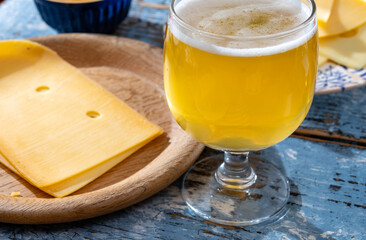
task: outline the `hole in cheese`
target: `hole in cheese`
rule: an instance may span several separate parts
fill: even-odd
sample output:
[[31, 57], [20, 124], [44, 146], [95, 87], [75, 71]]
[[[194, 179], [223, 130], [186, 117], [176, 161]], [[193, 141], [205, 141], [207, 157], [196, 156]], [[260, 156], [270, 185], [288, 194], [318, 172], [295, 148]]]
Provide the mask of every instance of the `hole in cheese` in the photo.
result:
[[100, 117], [100, 113], [99, 113], [95, 111], [89, 111], [85, 114], [89, 117], [95, 119], [95, 118], [99, 118]]
[[36, 88], [36, 91], [39, 92], [45, 92], [49, 91], [50, 88], [46, 86], [38, 86], [40, 87]]

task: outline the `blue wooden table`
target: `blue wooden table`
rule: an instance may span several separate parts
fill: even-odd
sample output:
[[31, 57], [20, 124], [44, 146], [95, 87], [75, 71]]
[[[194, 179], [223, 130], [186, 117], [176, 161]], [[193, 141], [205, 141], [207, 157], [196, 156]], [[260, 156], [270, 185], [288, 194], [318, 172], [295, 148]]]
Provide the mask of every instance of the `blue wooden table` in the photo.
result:
[[[237, 227], [223, 226], [206, 221], [191, 213], [187, 208], [180, 195], [181, 178], [154, 196], [129, 208], [110, 214], [92, 219], [70, 223], [51, 225], [16, 225], [0, 223], [0, 239], [222, 239], [366, 239], [366, 88], [363, 87], [346, 92], [316, 96], [309, 114], [299, 129], [289, 138], [273, 147], [256, 154], [270, 159], [287, 174], [291, 184], [291, 194], [287, 213], [280, 221], [249, 227]], [[58, 34], [42, 21], [32, 0], [0, 0], [0, 40]], [[132, 8], [127, 19], [120, 25], [115, 35], [136, 39], [161, 47], [163, 43], [163, 27], [169, 11], [162, 9], [156, 9], [140, 6], [137, 2], [133, 2]], [[212, 150], [206, 149], [199, 158], [216, 153]], [[150, 0], [156, 3], [168, 3], [163, 0]]]

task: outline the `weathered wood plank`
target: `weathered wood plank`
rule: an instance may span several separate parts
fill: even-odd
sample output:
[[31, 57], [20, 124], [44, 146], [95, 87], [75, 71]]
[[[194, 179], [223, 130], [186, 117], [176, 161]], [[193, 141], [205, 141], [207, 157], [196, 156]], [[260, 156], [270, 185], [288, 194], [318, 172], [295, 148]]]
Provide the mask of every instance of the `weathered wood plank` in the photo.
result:
[[[180, 239], [366, 239], [366, 159], [366, 152], [363, 148], [366, 135], [366, 102], [365, 87], [346, 92], [317, 96], [307, 117], [293, 138], [289, 138], [279, 144], [254, 156], [270, 159], [286, 173], [291, 182], [291, 196], [288, 213], [281, 221], [269, 224], [252, 227], [228, 227], [210, 223], [190, 213], [180, 196], [181, 179], [151, 198], [131, 207], [115, 213], [89, 220], [66, 224], [30, 226], [22, 225], [0, 224], [0, 238], [21, 239]], [[33, 2], [28, 0], [7, 0], [0, 5], [0, 39], [23, 38], [45, 35], [56, 34], [56, 32], [43, 23], [36, 11]], [[126, 21], [120, 25], [115, 34], [144, 41], [162, 47], [163, 26], [167, 15], [167, 10], [155, 10], [139, 7], [135, 2]], [[206, 149], [200, 158], [215, 153], [214, 151]], [[166, 3], [169, 1], [149, 0], [155, 3]]]
[[359, 88], [344, 92], [315, 96], [312, 106], [306, 118], [297, 133], [302, 134], [310, 134], [317, 135], [321, 137], [325, 136], [340, 140], [341, 141], [350, 141], [363, 146], [366, 144], [366, 93], [365, 95], [366, 87]]
[[[124, 210], [104, 216], [80, 222], [52, 225], [24, 226], [20, 225], [0, 224], [0, 238], [11, 237], [18, 239], [35, 238], [74, 239], [114, 239], [118, 238], [131, 239], [361, 239], [366, 238], [366, 232], [364, 228], [366, 224], [366, 179], [364, 175], [366, 168], [366, 151], [355, 148], [338, 146], [337, 144], [319, 143], [294, 138], [290, 138], [281, 143], [260, 153], [253, 154], [253, 157], [272, 159], [272, 162], [285, 171], [291, 182], [291, 197], [288, 205], [289, 209], [287, 215], [280, 221], [269, 224], [249, 227], [237, 227], [225, 226], [211, 223], [191, 214], [183, 202], [180, 193], [181, 179], [151, 198]], [[217, 153], [214, 151], [208, 150], [203, 153], [201, 157]]]
[[362, 138], [358, 139], [351, 137], [344, 136], [337, 133], [329, 133], [322, 129], [313, 129], [299, 128], [290, 136], [293, 137], [300, 138], [313, 141], [334, 143], [338, 144], [342, 146], [348, 146], [357, 147], [362, 149], [366, 149], [366, 142], [365, 138], [361, 137]]
[[0, 40], [9, 39], [17, 39], [28, 38], [38, 36], [56, 34], [56, 32], [44, 23], [38, 13], [35, 6], [33, 1], [21, 0], [16, 1], [8, 0], [3, 2], [0, 6]]

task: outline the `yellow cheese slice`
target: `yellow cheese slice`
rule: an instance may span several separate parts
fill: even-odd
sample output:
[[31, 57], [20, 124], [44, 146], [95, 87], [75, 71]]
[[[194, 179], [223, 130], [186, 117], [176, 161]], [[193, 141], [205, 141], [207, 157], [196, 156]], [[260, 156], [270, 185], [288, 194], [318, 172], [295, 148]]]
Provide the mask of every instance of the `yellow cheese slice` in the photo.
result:
[[326, 62], [327, 62], [328, 59], [325, 57], [321, 55], [319, 55], [318, 58], [318, 66], [320, 66], [324, 64]]
[[[67, 179], [52, 185], [45, 187], [41, 187], [40, 189], [49, 194], [55, 197], [63, 197], [70, 194], [83, 187], [94, 180], [125, 159], [145, 144], [151, 140], [147, 139], [146, 141], [139, 144], [127, 151], [121, 154], [116, 157], [104, 162], [99, 165], [79, 174]], [[0, 162], [3, 164], [15, 173], [22, 177], [22, 176], [0, 153]]]
[[327, 37], [337, 35], [351, 30], [360, 26], [366, 22], [366, 1], [362, 0], [334, 0], [332, 10], [328, 20], [326, 24], [319, 22], [318, 28], [319, 32], [319, 37]]
[[46, 192], [53, 196], [58, 197], [62, 197], [68, 195], [73, 192], [81, 188], [97, 178], [103, 174], [129, 156], [146, 143], [136, 146], [125, 152], [109, 160], [102, 163], [98, 166], [90, 169], [83, 173], [82, 173], [60, 182], [49, 186], [43, 187], [40, 189]]
[[330, 38], [320, 39], [319, 44], [319, 50], [322, 55], [338, 63], [346, 66], [350, 68], [363, 68], [366, 64], [366, 24], [355, 31], [355, 30], [346, 34], [341, 35], [337, 37]]
[[82, 179], [94, 179], [106, 171], [101, 168], [94, 171], [93, 176], [87, 175], [88, 171], [105, 163], [110, 168], [137, 149], [163, 132], [161, 128], [153, 124], [129, 107], [119, 99], [96, 83], [86, 77], [78, 70], [63, 60], [54, 52], [38, 44], [27, 41], [2, 41], [0, 47], [0, 152], [22, 177], [39, 188], [47, 189], [56, 186], [67, 180], [74, 182], [72, 178], [82, 173], [87, 173]]
[[332, 8], [334, 0], [315, 0], [317, 9], [317, 20], [321, 21], [325, 23], [328, 21]]

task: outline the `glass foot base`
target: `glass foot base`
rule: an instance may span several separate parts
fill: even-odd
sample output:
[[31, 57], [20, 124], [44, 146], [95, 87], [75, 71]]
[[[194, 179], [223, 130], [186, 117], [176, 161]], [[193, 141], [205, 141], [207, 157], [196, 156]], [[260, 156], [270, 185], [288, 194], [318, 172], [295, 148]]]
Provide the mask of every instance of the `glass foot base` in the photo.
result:
[[233, 190], [222, 187], [215, 179], [215, 173], [218, 168], [223, 162], [223, 155], [216, 155], [202, 160], [193, 165], [184, 177], [182, 191], [182, 195], [188, 206], [198, 215], [210, 221], [226, 225], [239, 226], [243, 226], [256, 224], [281, 217], [289, 197], [290, 187], [287, 179], [280, 170], [270, 163], [259, 159], [251, 163], [257, 178], [254, 184], [245, 189], [239, 190]]

